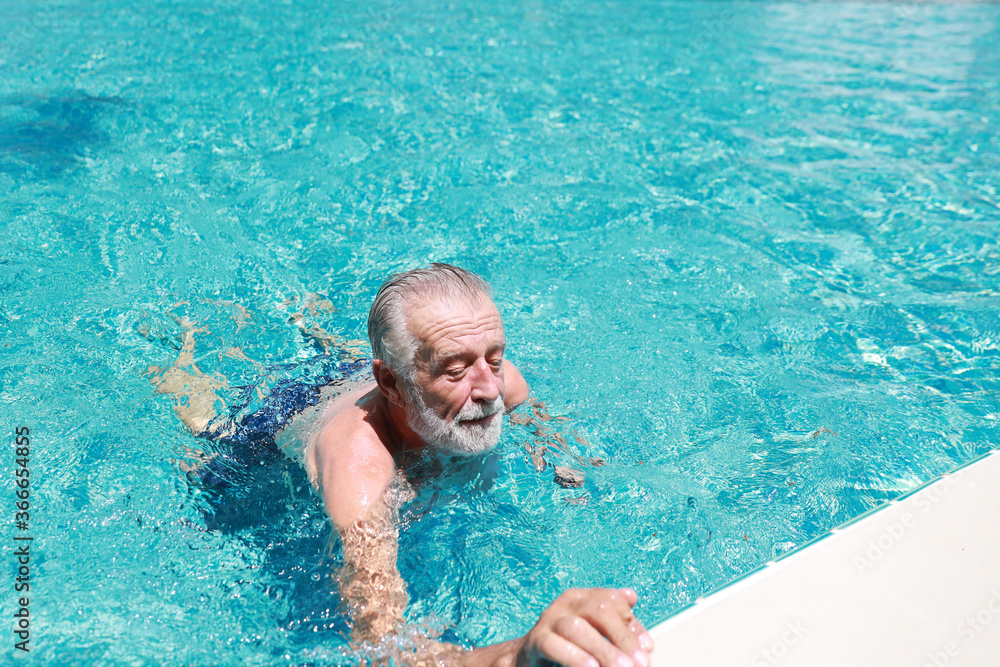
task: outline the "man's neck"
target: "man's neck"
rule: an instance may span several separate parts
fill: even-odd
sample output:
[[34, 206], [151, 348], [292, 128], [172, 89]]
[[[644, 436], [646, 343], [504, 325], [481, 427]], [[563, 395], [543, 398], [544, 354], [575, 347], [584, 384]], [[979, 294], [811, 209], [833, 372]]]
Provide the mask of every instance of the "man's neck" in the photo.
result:
[[408, 425], [405, 411], [403, 407], [391, 402], [379, 390], [375, 398], [375, 409], [372, 414], [381, 425], [384, 433], [383, 442], [390, 453], [395, 457], [408, 453], [416, 453], [425, 449], [426, 444], [414, 430]]

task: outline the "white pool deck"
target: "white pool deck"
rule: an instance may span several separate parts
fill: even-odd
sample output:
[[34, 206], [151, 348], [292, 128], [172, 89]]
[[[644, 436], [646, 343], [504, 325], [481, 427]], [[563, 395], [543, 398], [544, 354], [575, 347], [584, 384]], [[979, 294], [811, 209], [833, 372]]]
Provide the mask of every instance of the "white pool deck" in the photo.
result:
[[1000, 667], [1000, 452], [996, 451], [837, 528], [829, 534], [709, 595], [650, 629], [656, 643], [653, 667]]

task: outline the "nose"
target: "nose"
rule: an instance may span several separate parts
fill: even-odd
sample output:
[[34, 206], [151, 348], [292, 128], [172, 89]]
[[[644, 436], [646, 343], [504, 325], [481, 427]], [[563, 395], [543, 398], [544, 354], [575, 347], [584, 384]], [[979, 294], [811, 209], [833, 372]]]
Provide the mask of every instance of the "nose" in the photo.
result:
[[502, 395], [504, 390], [503, 378], [495, 373], [485, 359], [479, 359], [472, 367], [469, 377], [472, 384], [471, 399], [486, 402], [492, 402]]

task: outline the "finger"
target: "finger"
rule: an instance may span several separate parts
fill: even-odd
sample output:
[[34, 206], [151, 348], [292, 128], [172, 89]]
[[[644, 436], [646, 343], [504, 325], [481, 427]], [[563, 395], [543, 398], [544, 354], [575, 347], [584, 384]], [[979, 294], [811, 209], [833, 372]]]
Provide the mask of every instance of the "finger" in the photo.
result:
[[648, 651], [652, 649], [652, 641], [645, 629], [632, 612], [632, 607], [637, 601], [637, 594], [630, 588], [602, 591], [603, 595], [595, 613], [587, 614], [587, 620], [613, 644], [630, 657], [638, 665], [649, 665]]
[[574, 589], [563, 594], [568, 597], [572, 596], [576, 599], [573, 607], [579, 610], [593, 609], [596, 602], [599, 613], [614, 613], [627, 623], [634, 618], [631, 609], [633, 604], [625, 591], [629, 589]]
[[634, 606], [638, 600], [638, 596], [635, 590], [627, 587], [616, 590], [626, 599], [626, 601], [630, 607]]
[[630, 589], [611, 589], [602, 591], [601, 600], [598, 607], [601, 614], [610, 613], [617, 614], [618, 618], [622, 619], [626, 625], [636, 618], [631, 610], [636, 600], [636, 595], [634, 591]]
[[581, 650], [592, 659], [596, 659], [593, 664], [603, 667], [636, 667], [636, 661], [614, 646], [596, 629], [582, 617], [567, 616], [561, 619], [553, 628], [559, 635]]
[[[654, 643], [646, 628], [634, 616], [630, 614], [630, 618], [626, 618], [630, 629], [637, 639], [641, 648], [647, 652], [652, 651]], [[631, 608], [638, 602], [638, 596], [635, 590], [627, 587], [617, 590], [623, 596]]]
[[598, 660], [568, 639], [554, 632], [549, 632], [540, 643], [539, 647], [546, 658], [566, 667], [603, 667]]
[[[631, 623], [636, 621], [632, 616], [629, 621], [624, 620], [617, 612], [607, 609], [601, 614], [596, 614], [589, 618], [590, 624], [595, 631], [607, 638], [603, 643], [609, 646], [613, 645], [617, 651], [625, 655], [629, 656], [630, 660], [641, 667], [647, 667], [649, 663], [648, 656], [644, 650], [638, 637], [631, 628]], [[583, 647], [589, 649], [588, 645]]]
[[654, 643], [652, 637], [638, 619], [633, 619], [629, 626], [638, 641], [641, 648], [649, 654], [654, 648]]

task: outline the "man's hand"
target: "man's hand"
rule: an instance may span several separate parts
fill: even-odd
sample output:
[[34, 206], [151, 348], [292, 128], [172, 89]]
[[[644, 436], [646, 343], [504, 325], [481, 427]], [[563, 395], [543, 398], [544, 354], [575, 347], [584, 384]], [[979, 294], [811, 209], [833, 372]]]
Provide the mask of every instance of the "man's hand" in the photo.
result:
[[516, 659], [516, 667], [541, 667], [554, 662], [571, 667], [648, 667], [650, 663], [649, 653], [653, 647], [652, 639], [631, 611], [637, 600], [636, 591], [626, 589], [572, 589], [559, 596], [543, 613], [534, 628], [524, 637]]

